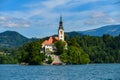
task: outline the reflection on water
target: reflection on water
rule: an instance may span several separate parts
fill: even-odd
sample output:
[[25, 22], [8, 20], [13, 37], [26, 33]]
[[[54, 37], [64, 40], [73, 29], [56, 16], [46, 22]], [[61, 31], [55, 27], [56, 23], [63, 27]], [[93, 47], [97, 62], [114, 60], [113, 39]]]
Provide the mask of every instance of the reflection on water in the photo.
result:
[[12, 65], [0, 65], [0, 80], [120, 80], [120, 64], [90, 64], [88, 65], [71, 65], [55, 66], [28, 66]]

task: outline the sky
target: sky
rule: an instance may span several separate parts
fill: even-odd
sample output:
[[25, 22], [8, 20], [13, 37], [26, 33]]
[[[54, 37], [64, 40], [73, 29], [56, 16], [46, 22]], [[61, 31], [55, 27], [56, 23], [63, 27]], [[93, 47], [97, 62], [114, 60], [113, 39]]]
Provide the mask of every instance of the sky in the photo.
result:
[[63, 23], [65, 32], [76, 31], [83, 31], [98, 28], [107, 25], [113, 25], [120, 24], [120, 0], [0, 0], [0, 32], [9, 31], [16, 31], [25, 36], [29, 38], [36, 38], [34, 37], [40, 38], [57, 34], [58, 29], [59, 25], [60, 15], [62, 15]]

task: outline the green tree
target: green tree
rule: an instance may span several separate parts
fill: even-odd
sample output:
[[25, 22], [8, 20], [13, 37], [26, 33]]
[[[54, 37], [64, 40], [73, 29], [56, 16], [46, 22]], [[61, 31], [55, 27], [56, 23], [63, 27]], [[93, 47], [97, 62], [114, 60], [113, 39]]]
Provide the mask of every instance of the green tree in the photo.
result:
[[88, 54], [87, 54], [80, 48], [78, 48], [74, 46], [70, 46], [68, 52], [68, 53], [70, 57], [69, 61], [70, 59], [70, 63], [75, 64], [86, 64], [90, 62], [90, 60]]
[[14, 59], [11, 55], [7, 54], [0, 54], [0, 64], [13, 64], [17, 63], [16, 59]]
[[57, 52], [55, 54], [59, 55], [65, 52], [65, 47], [66, 43], [64, 41], [60, 40], [55, 43], [55, 48], [56, 46]]
[[19, 62], [23, 62], [28, 63], [31, 65], [35, 65], [42, 64], [43, 60], [45, 59], [45, 55], [42, 53], [40, 53], [40, 42], [38, 41], [34, 41], [36, 42], [32, 42], [25, 44], [21, 49], [20, 47], [21, 50], [19, 51], [21, 51], [19, 55], [18, 53]]
[[64, 53], [60, 55], [60, 58], [63, 63], [68, 63], [69, 59], [69, 57], [67, 53]]
[[90, 60], [88, 54], [87, 54], [80, 48], [75, 47], [77, 46], [70, 46], [68, 49], [68, 53], [64, 53], [60, 55], [60, 59], [65, 63], [70, 64], [86, 64], [90, 62]]

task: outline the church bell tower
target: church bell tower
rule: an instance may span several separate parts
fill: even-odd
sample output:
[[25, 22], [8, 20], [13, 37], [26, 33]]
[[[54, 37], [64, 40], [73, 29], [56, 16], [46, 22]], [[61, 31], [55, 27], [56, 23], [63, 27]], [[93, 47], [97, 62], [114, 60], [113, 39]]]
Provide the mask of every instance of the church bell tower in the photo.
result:
[[62, 16], [60, 16], [60, 19], [58, 32], [58, 39], [64, 41], [64, 31], [63, 27]]

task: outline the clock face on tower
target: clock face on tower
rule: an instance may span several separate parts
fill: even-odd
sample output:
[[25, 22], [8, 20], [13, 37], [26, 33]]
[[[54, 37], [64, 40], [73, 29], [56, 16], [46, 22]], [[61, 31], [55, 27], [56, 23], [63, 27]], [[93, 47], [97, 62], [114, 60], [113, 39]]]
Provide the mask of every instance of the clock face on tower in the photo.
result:
[[64, 42], [64, 32], [62, 20], [62, 17], [60, 15], [60, 19], [58, 31], [58, 36], [59, 40], [63, 40]]

